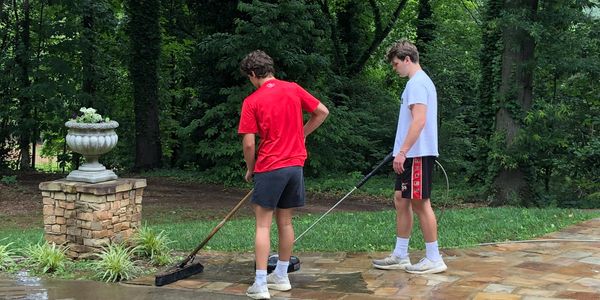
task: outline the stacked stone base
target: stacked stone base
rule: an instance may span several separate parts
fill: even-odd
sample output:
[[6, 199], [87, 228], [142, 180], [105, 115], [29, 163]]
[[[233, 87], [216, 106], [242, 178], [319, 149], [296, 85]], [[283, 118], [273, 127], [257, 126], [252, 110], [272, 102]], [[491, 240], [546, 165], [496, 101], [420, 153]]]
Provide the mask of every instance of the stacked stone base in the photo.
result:
[[72, 258], [87, 258], [98, 252], [109, 243], [119, 243], [129, 238], [141, 224], [142, 198], [146, 183], [146, 179], [119, 179], [95, 184], [62, 180], [40, 183], [39, 187], [42, 192], [45, 235], [45, 239], [49, 242], [67, 246], [67, 255]]

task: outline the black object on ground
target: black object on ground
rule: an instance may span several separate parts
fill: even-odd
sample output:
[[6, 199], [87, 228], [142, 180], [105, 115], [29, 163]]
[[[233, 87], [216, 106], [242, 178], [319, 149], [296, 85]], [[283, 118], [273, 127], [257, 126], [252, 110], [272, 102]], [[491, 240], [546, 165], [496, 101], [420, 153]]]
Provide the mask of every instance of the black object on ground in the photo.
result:
[[[287, 272], [290, 273], [300, 270], [300, 262], [299, 258], [295, 256], [291, 256], [290, 258]], [[267, 272], [268, 274], [272, 273], [275, 269], [278, 261], [278, 254], [271, 254], [268, 259]]]
[[[394, 159], [393, 153], [389, 153], [376, 167], [355, 185], [356, 186], [342, 198], [326, 212], [303, 232], [294, 240], [294, 244], [303, 236], [309, 231], [322, 219], [328, 214], [343, 201], [356, 190], [366, 183], [373, 175], [385, 165]], [[288, 273], [294, 272], [300, 270], [300, 261], [296, 256], [291, 256], [289, 265], [288, 269]], [[278, 256], [277, 254], [273, 254], [269, 256], [267, 269], [267, 273], [271, 273], [275, 268], [277, 264]]]

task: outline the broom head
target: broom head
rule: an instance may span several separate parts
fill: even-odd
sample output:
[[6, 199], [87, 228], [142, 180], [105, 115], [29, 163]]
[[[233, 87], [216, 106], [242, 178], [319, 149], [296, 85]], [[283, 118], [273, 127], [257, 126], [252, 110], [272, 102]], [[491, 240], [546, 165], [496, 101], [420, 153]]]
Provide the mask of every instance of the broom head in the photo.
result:
[[155, 286], [161, 286], [175, 282], [179, 280], [184, 279], [193, 275], [203, 272], [204, 266], [200, 263], [192, 260], [182, 267], [179, 264], [168, 269], [165, 272], [157, 274], [155, 277]]

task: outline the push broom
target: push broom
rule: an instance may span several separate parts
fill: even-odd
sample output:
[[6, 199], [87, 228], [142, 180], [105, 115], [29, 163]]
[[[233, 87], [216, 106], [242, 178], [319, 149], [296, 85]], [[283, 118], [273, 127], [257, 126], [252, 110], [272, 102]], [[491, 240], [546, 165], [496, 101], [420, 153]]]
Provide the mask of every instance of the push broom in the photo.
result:
[[[171, 267], [165, 271], [155, 276], [155, 286], [161, 286], [166, 285], [202, 272], [204, 267], [201, 263], [195, 261], [196, 255], [221, 228], [239, 209], [249, 198], [253, 191], [252, 189], [225, 217], [196, 248], [193, 252], [188, 255], [185, 259], [176, 265]], [[383, 166], [394, 159], [391, 152], [368, 174], [360, 181], [356, 184], [354, 188], [341, 199], [294, 240], [297, 241], [309, 231], [322, 219], [357, 189], [359, 188]], [[300, 269], [300, 260], [295, 256], [291, 256], [288, 268], [288, 273], [294, 272]], [[275, 269], [278, 257], [274, 255], [269, 256], [267, 272], [270, 273]]]
[[199, 262], [195, 261], [196, 255], [208, 242], [221, 228], [239, 209], [247, 200], [254, 190], [251, 190], [225, 217], [218, 225], [214, 227], [207, 237], [182, 261], [163, 272], [156, 275], [155, 278], [155, 286], [161, 286], [166, 285], [202, 272], [205, 267]]

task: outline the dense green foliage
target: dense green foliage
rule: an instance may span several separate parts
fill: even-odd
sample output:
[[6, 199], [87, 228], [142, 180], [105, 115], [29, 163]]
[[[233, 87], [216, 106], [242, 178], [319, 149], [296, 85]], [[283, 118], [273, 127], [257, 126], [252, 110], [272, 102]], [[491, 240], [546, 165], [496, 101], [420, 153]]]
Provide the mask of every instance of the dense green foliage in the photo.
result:
[[[477, 199], [495, 198], [494, 185], [501, 172], [518, 170], [531, 193], [503, 203], [531, 206], [600, 207], [600, 142], [597, 131], [600, 120], [600, 17], [598, 1], [540, 1], [533, 11], [514, 6], [527, 1], [480, 0], [454, 1], [403, 0], [399, 1], [321, 0], [133, 1], [111, 0], [87, 1], [18, 1], [0, 3], [0, 134], [0, 170], [26, 168], [33, 141], [44, 141], [43, 155], [57, 158], [65, 172], [79, 164], [79, 157], [66, 149], [64, 122], [83, 106], [96, 108], [103, 115], [119, 122], [119, 143], [112, 152], [102, 157], [103, 163], [119, 171], [150, 168], [160, 165], [172, 169], [194, 171], [212, 182], [240, 183], [244, 170], [241, 147], [236, 131], [241, 103], [253, 88], [237, 69], [240, 59], [251, 50], [262, 49], [275, 58], [277, 78], [298, 82], [325, 103], [332, 113], [323, 126], [306, 141], [309, 152], [306, 175], [323, 178], [367, 170], [392, 149], [399, 103], [398, 95], [406, 80], [397, 78], [383, 58], [386, 48], [401, 36], [417, 41], [422, 53], [421, 64], [436, 83], [440, 105], [439, 118], [440, 160], [458, 183], [482, 187]], [[503, 73], [509, 65], [504, 57], [508, 42], [516, 43], [532, 41], [533, 59], [520, 67], [532, 72], [531, 82]], [[498, 127], [498, 111], [506, 111], [517, 128], [507, 143], [507, 132]], [[519, 105], [516, 89], [522, 84], [532, 91], [531, 105]]]

